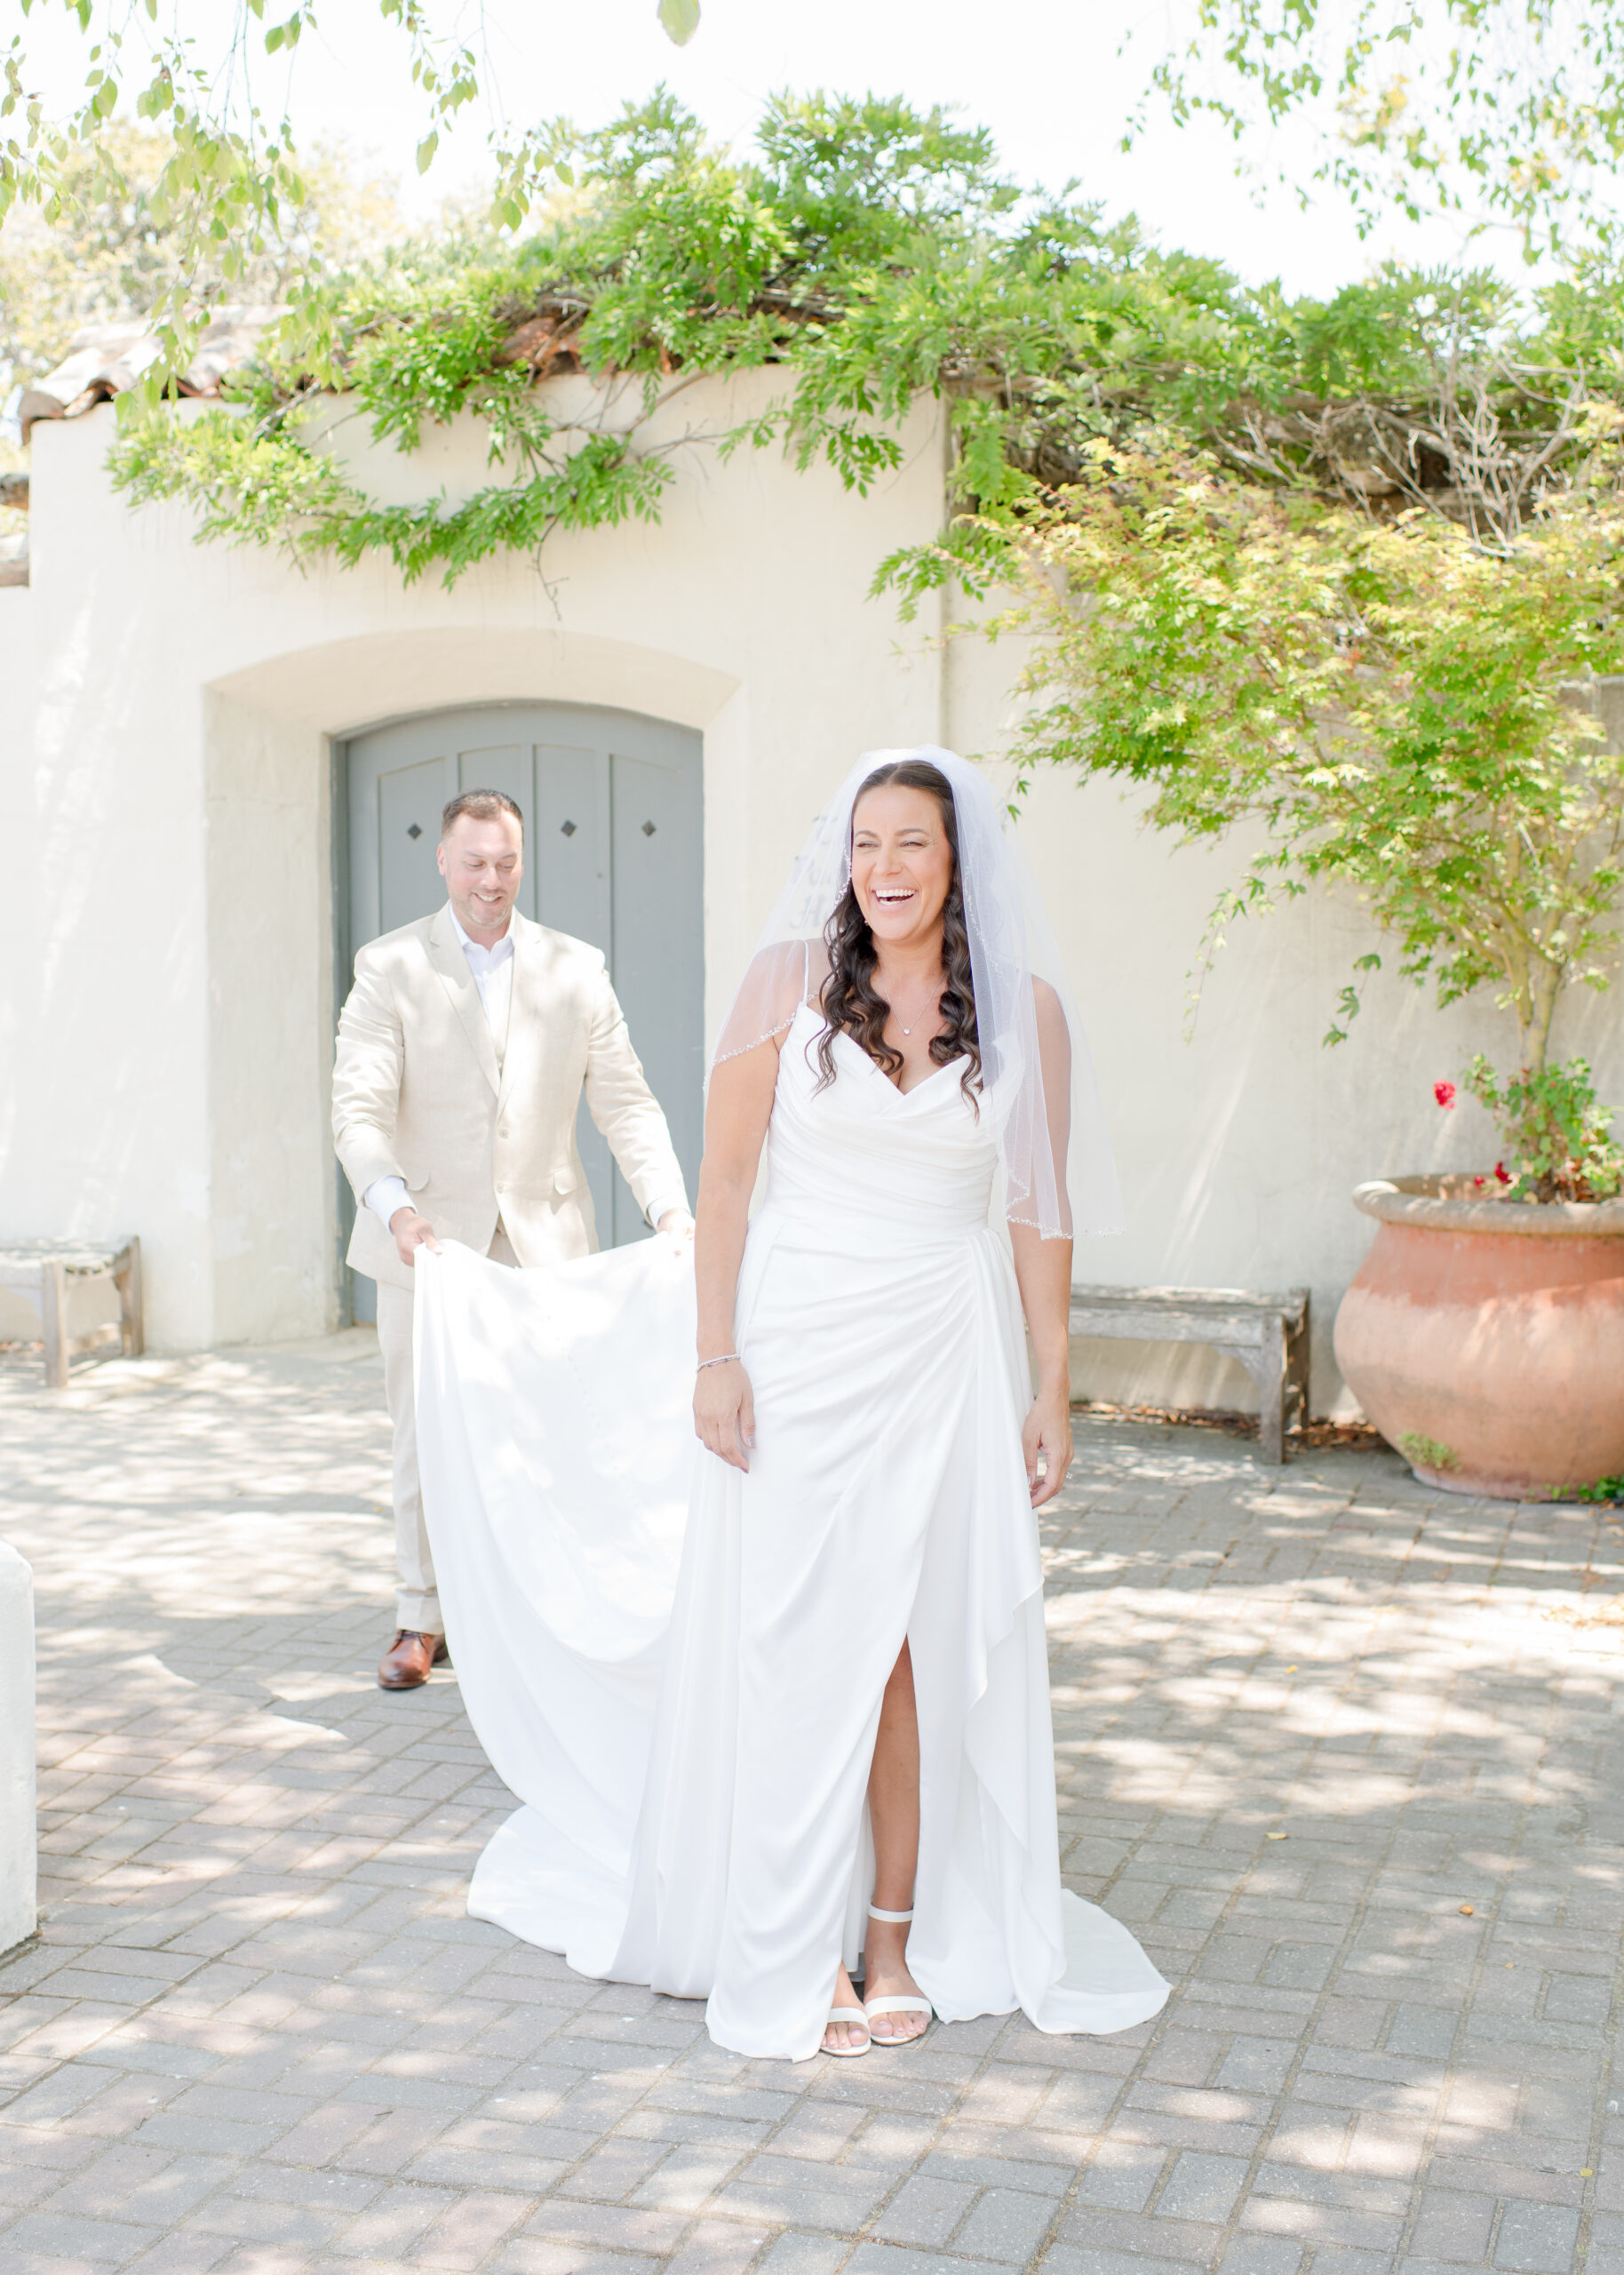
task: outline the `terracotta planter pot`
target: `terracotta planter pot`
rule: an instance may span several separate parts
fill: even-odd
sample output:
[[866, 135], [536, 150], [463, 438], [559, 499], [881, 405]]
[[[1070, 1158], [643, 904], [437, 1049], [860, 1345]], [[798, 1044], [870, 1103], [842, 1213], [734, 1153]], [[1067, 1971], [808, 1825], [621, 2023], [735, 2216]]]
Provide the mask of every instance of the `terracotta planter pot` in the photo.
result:
[[1355, 1204], [1379, 1223], [1375, 1241], [1338, 1311], [1333, 1338], [1339, 1366], [1371, 1421], [1426, 1481], [1451, 1490], [1509, 1498], [1544, 1498], [1624, 1473], [1624, 1202], [1539, 1205], [1484, 1198], [1469, 1177], [1373, 1181], [1355, 1188]]

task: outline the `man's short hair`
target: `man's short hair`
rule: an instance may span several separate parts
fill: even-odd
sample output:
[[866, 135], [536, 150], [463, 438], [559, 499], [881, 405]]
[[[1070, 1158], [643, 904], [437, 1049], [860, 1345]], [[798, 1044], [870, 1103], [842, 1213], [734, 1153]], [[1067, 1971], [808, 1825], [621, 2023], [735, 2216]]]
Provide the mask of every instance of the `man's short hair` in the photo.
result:
[[445, 804], [442, 810], [441, 837], [443, 842], [459, 818], [466, 817], [482, 820], [492, 820], [501, 814], [510, 815], [519, 825], [522, 838], [524, 819], [520, 806], [504, 792], [487, 789], [474, 789], [462, 792]]

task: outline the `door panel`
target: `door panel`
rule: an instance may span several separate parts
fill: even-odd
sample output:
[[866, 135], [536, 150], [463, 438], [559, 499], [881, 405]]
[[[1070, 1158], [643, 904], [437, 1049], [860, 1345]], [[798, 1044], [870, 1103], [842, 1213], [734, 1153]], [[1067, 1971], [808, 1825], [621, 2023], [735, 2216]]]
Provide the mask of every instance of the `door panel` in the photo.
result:
[[443, 890], [435, 864], [441, 813], [448, 796], [446, 760], [431, 758], [379, 772], [377, 784], [378, 930], [386, 932], [410, 922], [426, 908], [435, 906]]
[[550, 912], [541, 920], [569, 934], [607, 946], [610, 931], [612, 906], [606, 787], [601, 754], [588, 748], [543, 741], [536, 747], [535, 828], [533, 866], [541, 905]]
[[[518, 905], [523, 913], [602, 950], [650, 1086], [665, 1111], [691, 1198], [696, 1185], [703, 1125], [703, 840], [701, 737], [636, 714], [550, 705], [498, 705], [421, 716], [353, 738], [347, 746], [351, 949], [442, 906], [445, 891], [434, 864], [441, 808], [455, 789], [497, 788], [515, 800], [526, 819], [526, 871]], [[646, 1236], [649, 1230], [582, 1102], [577, 1132], [603, 1246]], [[373, 1316], [372, 1282], [350, 1275], [354, 1317]]]
[[[535, 746], [535, 868], [539, 904], [550, 912], [543, 921], [561, 930], [607, 948], [612, 934], [613, 901], [609, 853], [608, 768], [601, 750], [542, 739]], [[593, 1122], [583, 1098], [577, 1118], [577, 1144], [591, 1193], [600, 1242], [603, 1247], [619, 1244], [616, 1230], [616, 1173], [609, 1147]]]
[[[611, 757], [612, 857], [614, 888], [612, 967], [630, 1032], [650, 1086], [665, 1108], [673, 1138], [692, 1194], [703, 1132], [703, 970], [699, 958], [682, 955], [679, 909], [702, 905], [702, 838], [697, 800], [690, 800], [681, 765], [660, 762], [616, 751]], [[615, 1243], [632, 1238], [641, 1220], [629, 1190], [616, 1177]]]

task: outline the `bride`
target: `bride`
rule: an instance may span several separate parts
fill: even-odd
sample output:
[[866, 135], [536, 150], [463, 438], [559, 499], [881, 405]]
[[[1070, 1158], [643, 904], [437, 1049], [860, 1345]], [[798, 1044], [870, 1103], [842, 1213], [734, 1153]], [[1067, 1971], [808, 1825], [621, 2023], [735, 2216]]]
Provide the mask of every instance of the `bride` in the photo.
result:
[[[950, 753], [931, 749], [864, 761], [812, 833], [728, 1019], [712, 1070], [693, 1273], [679, 1244], [660, 1239], [550, 1271], [514, 1273], [453, 1247], [419, 1266], [418, 1424], [426, 1508], [469, 1717], [498, 1772], [524, 1801], [480, 1859], [468, 1906], [595, 1975], [705, 2000], [712, 2039], [745, 2055], [849, 2057], [918, 2038], [930, 2023], [1022, 2009], [1041, 2031], [1117, 2031], [1157, 2012], [1168, 1988], [1124, 1928], [1061, 1887], [1036, 1509], [1061, 1489], [1071, 1459], [1066, 1368], [1073, 1198], [1087, 1230], [1119, 1221], [1103, 1127], [1043, 913], [982, 778]], [[703, 1454], [686, 1493], [681, 1409], [688, 1384]], [[765, 1195], [748, 1213], [764, 1151]]]

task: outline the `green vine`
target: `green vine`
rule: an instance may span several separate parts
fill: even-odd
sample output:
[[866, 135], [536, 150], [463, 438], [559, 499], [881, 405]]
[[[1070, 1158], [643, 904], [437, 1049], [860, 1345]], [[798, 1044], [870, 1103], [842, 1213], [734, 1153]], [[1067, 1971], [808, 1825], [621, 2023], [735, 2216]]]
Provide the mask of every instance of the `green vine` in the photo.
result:
[[[128, 419], [115, 451], [115, 477], [131, 499], [184, 499], [198, 514], [200, 536], [349, 564], [381, 552], [410, 580], [435, 570], [448, 580], [502, 551], [537, 552], [554, 531], [657, 518], [680, 449], [784, 446], [800, 468], [824, 462], [858, 495], [900, 466], [902, 422], [921, 393], [951, 400], [958, 515], [943, 541], [884, 563], [876, 579], [912, 601], [951, 575], [981, 587], [1009, 567], [1008, 543], [1076, 483], [1100, 446], [1168, 432], [1203, 442], [1243, 481], [1462, 514], [1449, 424], [1486, 411], [1532, 485], [1554, 479], [1572, 451], [1574, 386], [1613, 386], [1622, 296], [1612, 278], [1571, 279], [1524, 307], [1487, 270], [1446, 276], [1390, 270], [1324, 303], [1244, 286], [1218, 264], [1158, 249], [1083, 200], [1023, 192], [999, 173], [989, 138], [896, 102], [778, 99], [759, 130], [760, 163], [744, 165], [708, 148], [695, 120], [665, 93], [596, 133], [547, 129], [531, 154], [557, 188], [548, 225], [520, 243], [473, 235], [408, 251], [299, 293], [258, 362], [233, 378], [224, 408]], [[332, 443], [346, 421], [401, 452], [467, 414], [485, 426], [490, 479], [474, 496], [383, 506], [346, 474]], [[674, 406], [693, 379], [765, 368], [782, 382], [758, 416], [728, 426], [681, 426]], [[566, 415], [538, 379], [569, 371], [605, 382]]]

